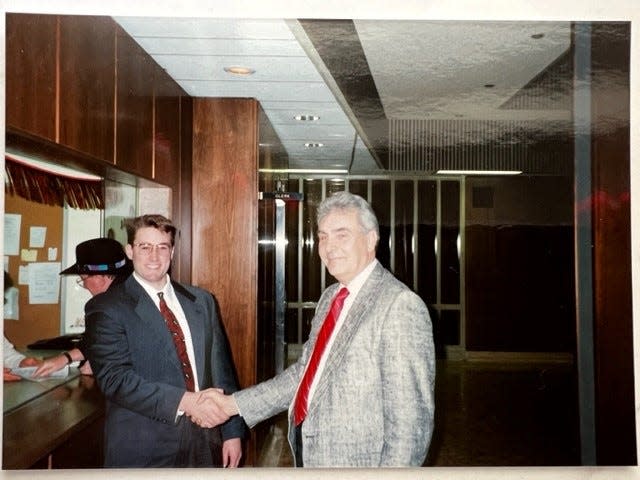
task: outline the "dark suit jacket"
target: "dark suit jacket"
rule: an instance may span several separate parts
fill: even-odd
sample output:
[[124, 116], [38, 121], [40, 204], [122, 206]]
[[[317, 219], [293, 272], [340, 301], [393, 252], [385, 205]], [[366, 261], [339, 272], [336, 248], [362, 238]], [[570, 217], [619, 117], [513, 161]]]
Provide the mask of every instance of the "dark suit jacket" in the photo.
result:
[[[134, 277], [130, 276], [126, 281], [91, 299], [85, 306], [86, 322], [86, 349], [96, 379], [107, 400], [105, 432], [105, 467], [144, 467], [211, 466], [211, 444], [217, 431], [198, 428], [185, 415], [175, 419], [179, 403], [186, 389], [181, 368], [175, 348], [163, 318], [153, 301]], [[217, 314], [214, 296], [202, 289], [171, 282], [190, 326], [200, 390], [215, 386], [231, 393], [237, 390], [237, 382], [228, 343]], [[236, 416], [219, 429], [223, 440], [245, 436], [244, 421]]]

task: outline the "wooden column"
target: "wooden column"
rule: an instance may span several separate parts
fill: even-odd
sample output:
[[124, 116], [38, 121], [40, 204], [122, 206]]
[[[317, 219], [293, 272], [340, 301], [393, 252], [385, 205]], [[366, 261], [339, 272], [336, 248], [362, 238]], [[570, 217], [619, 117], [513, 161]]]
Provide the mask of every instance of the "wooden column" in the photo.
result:
[[256, 335], [258, 180], [257, 101], [248, 99], [194, 99], [193, 103], [192, 240], [192, 283], [213, 292], [219, 303], [223, 321], [229, 338], [241, 386], [253, 385], [256, 380]]
[[[193, 99], [192, 226], [192, 283], [214, 293], [218, 301], [223, 323], [227, 333], [241, 388], [256, 384], [257, 346], [258, 166], [258, 102], [250, 99]], [[248, 443], [244, 458], [247, 466], [253, 464], [257, 456], [257, 445], [255, 440]]]

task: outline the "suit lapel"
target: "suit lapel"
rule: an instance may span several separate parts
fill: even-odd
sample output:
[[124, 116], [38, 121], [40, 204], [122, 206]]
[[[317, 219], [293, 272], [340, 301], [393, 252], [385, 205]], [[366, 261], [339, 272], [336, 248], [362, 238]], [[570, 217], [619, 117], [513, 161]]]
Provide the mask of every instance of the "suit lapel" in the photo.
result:
[[172, 281], [172, 284], [178, 300], [182, 308], [189, 326], [193, 347], [199, 385], [203, 385], [206, 366], [205, 363], [205, 335], [202, 334], [206, 331], [205, 326], [206, 319], [203, 307], [195, 301], [196, 297], [192, 294], [180, 284]]
[[[164, 318], [155, 304], [141, 285], [135, 279], [132, 274], [126, 281], [126, 291], [134, 300], [134, 310], [139, 319], [149, 331], [155, 334], [159, 340], [157, 348], [162, 348], [165, 355], [169, 358], [175, 358], [179, 368], [179, 364], [173, 343], [167, 329]], [[196, 297], [178, 283], [172, 282], [176, 296], [182, 308], [190, 328], [197, 368], [199, 384], [203, 385], [205, 351], [204, 347], [205, 337], [199, 333], [204, 331], [204, 313], [202, 307], [195, 302]]]
[[140, 322], [145, 325], [146, 330], [158, 338], [158, 345], [154, 348], [163, 348], [164, 354], [172, 358], [171, 355], [175, 353], [175, 348], [172, 343], [163, 317], [154, 302], [143, 288], [132, 275], [126, 281], [125, 286], [128, 294], [133, 298], [135, 303], [134, 310]]

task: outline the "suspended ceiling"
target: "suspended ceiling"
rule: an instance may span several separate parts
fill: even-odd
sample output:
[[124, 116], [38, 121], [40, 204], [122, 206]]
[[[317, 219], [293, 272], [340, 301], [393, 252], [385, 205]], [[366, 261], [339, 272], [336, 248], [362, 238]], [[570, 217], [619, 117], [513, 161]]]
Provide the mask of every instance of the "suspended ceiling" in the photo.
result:
[[[148, 52], [189, 95], [197, 97], [254, 97], [260, 102], [284, 147], [290, 169], [337, 170], [368, 173], [389, 169], [389, 132], [393, 121], [493, 121], [570, 120], [571, 111], [564, 94], [550, 103], [548, 94], [525, 107], [505, 108], [523, 89], [566, 55], [571, 46], [571, 26], [569, 22], [522, 22], [294, 20], [188, 18], [114, 17], [117, 22]], [[249, 67], [255, 73], [241, 76], [230, 74], [224, 69], [233, 66]], [[456, 143], [470, 134], [460, 130], [448, 141]], [[314, 121], [295, 120], [299, 115], [319, 118]]]

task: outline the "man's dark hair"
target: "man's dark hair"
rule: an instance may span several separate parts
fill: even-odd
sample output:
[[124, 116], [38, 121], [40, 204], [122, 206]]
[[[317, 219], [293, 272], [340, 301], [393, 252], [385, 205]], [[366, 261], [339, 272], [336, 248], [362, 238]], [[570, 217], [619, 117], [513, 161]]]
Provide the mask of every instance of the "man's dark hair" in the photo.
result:
[[148, 214], [128, 219], [125, 223], [127, 234], [128, 243], [133, 245], [136, 233], [139, 229], [149, 227], [155, 228], [165, 233], [169, 233], [171, 237], [171, 245], [174, 246], [175, 242], [175, 236], [177, 229], [168, 218], [158, 214]]

